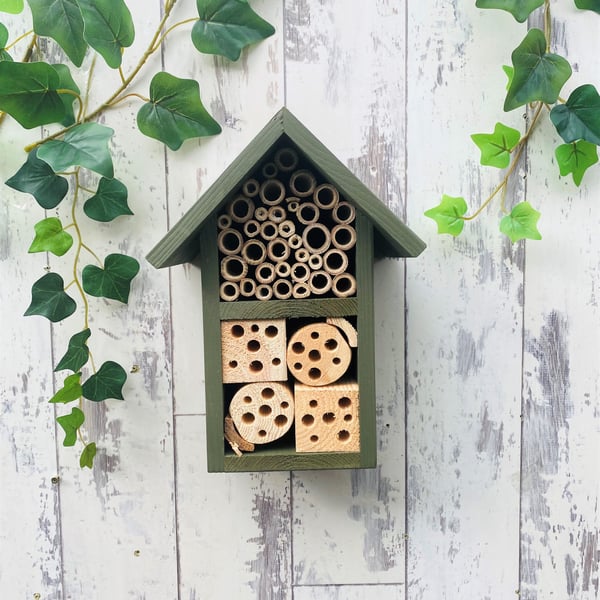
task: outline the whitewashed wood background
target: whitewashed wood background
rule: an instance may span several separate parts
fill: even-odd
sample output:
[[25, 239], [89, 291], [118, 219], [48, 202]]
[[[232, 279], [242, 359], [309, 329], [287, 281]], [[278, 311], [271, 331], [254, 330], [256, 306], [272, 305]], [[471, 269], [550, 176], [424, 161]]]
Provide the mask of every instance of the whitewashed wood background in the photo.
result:
[[[78, 330], [75, 316], [54, 328], [40, 317], [22, 318], [31, 286], [49, 260], [53, 270], [66, 269], [67, 260], [27, 254], [35, 222], [44, 217], [30, 198], [2, 187], [0, 207], [1, 344], [0, 365], [0, 597], [9, 600], [219, 600], [223, 598], [289, 600], [507, 600], [590, 600], [599, 598], [600, 342], [600, 168], [590, 170], [581, 189], [557, 176], [551, 150], [558, 140], [549, 126], [537, 133], [513, 189], [515, 200], [527, 198], [542, 211], [543, 241], [512, 244], [498, 232], [498, 208], [495, 204], [458, 239], [438, 236], [423, 211], [437, 203], [442, 193], [466, 195], [473, 204], [498, 182], [497, 171], [480, 168], [470, 133], [490, 131], [497, 120], [523, 128], [523, 112], [501, 113], [505, 78], [500, 68], [527, 31], [506, 13], [478, 10], [472, 0], [253, 0], [251, 6], [277, 27], [276, 35], [242, 55], [238, 64], [197, 54], [184, 27], [173, 34], [151, 68], [199, 79], [203, 100], [223, 126], [223, 135], [168, 152], [134, 130], [135, 102], [102, 118], [115, 129], [116, 176], [127, 184], [136, 218], [87, 229], [88, 241], [100, 252], [123, 249], [143, 261], [128, 311], [102, 299], [93, 301], [94, 354], [141, 367], [125, 384], [126, 401], [91, 407], [86, 416], [101, 447], [94, 472], [78, 470], [76, 451], [63, 448], [48, 398], [57, 384], [51, 371], [70, 334]], [[205, 473], [203, 353], [219, 349], [202, 347], [198, 270], [188, 266], [156, 272], [142, 258], [282, 105], [286, 105], [429, 245], [423, 256], [410, 261], [386, 260], [378, 264], [376, 313], [379, 465], [375, 470], [221, 475]], [[567, 91], [584, 82], [600, 83], [600, 16], [576, 11], [570, 0], [552, 1], [556, 45], [575, 67]], [[138, 27], [135, 47], [125, 53], [125, 71], [136, 62], [161, 14], [160, 0], [129, 0]], [[4, 181], [25, 160], [20, 148], [34, 139], [7, 122], [1, 131], [0, 174]], [[175, 21], [195, 15], [193, 1], [179, 0]], [[96, 86], [110, 88], [115, 76], [99, 70]]]

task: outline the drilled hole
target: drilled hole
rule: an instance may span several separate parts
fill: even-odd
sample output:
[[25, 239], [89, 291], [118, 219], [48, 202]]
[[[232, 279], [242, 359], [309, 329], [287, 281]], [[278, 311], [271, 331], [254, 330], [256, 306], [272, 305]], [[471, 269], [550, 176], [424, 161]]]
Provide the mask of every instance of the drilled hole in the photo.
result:
[[238, 362], [234, 360], [233, 360], [229, 362], [229, 367], [232, 368], [236, 368], [238, 366]]
[[309, 414], [302, 416], [302, 423], [306, 426], [310, 426], [314, 424], [314, 416]]
[[273, 366], [279, 366], [281, 363], [281, 359], [277, 358], [274, 358], [272, 361]]
[[342, 430], [338, 432], [337, 437], [339, 441], [344, 442], [348, 441], [350, 438], [350, 433], [346, 430]]
[[248, 404], [252, 403], [252, 398], [250, 396], [246, 396], [243, 398], [243, 402]]
[[263, 370], [263, 365], [261, 361], [252, 361], [249, 366], [250, 371], [257, 373]]
[[309, 401], [309, 406], [313, 408], [317, 407], [318, 405], [318, 404], [317, 400], [313, 399]]
[[259, 430], [258, 435], [261, 437], [265, 437], [267, 434], [268, 433], [264, 430]]
[[338, 406], [341, 408], [348, 408], [352, 403], [351, 399], [347, 397], [343, 397], [338, 399]]
[[319, 337], [319, 333], [317, 331], [313, 331], [310, 336], [311, 336], [312, 339], [318, 339]]
[[320, 369], [314, 367], [310, 369], [309, 368], [308, 374], [309, 378], [313, 380], [316, 380], [320, 378], [322, 374]]
[[255, 333], [259, 331], [259, 326], [256, 324], [252, 324], [251, 329], [251, 331]]
[[305, 348], [302, 342], [295, 342], [292, 346], [292, 351], [297, 354], [300, 354], [304, 352]]
[[321, 355], [319, 351], [319, 350], [314, 349], [309, 352], [308, 356], [311, 361], [318, 361], [321, 359]]
[[250, 340], [247, 345], [247, 347], [248, 351], [253, 352], [257, 352], [260, 348], [260, 342], [257, 340]]
[[302, 363], [297, 362], [293, 364], [294, 370], [301, 370], [303, 365], [302, 364]]
[[283, 401], [282, 403], [281, 401], [280, 407], [285, 410], [285, 409], [289, 408], [289, 403], [287, 401]]
[[268, 405], [264, 404], [266, 405], [261, 405], [259, 408], [259, 413], [263, 416], [267, 416], [271, 414], [272, 410], [272, 408]]
[[338, 342], [334, 339], [327, 339], [324, 345], [326, 349], [331, 351], [336, 350], [338, 346]]
[[314, 443], [318, 441], [318, 439], [319, 439], [317, 435], [313, 435], [310, 437], [310, 441]]
[[276, 326], [270, 325], [271, 326], [267, 326], [265, 330], [265, 334], [266, 336], [271, 338], [275, 337], [278, 333], [278, 329]]
[[329, 413], [324, 413], [322, 418], [325, 423], [332, 423], [335, 419], [335, 414], [331, 412], [327, 412]]
[[244, 334], [244, 328], [240, 325], [234, 325], [231, 329], [231, 335], [236, 338], [242, 337]]
[[265, 387], [261, 392], [261, 396], [265, 399], [270, 399], [274, 397], [275, 393], [273, 389], [269, 387]]
[[351, 414], [346, 414], [344, 417], [344, 421], [348, 422], [352, 421], [353, 417]]
[[288, 418], [284, 415], [278, 415], [274, 420], [275, 425], [278, 427], [282, 427], [286, 425], [288, 421]]
[[339, 365], [341, 362], [341, 358], [337, 357], [335, 357], [332, 359], [332, 363], [335, 365]]
[[255, 417], [253, 413], [248, 412], [243, 414], [241, 419], [243, 423], [249, 424], [253, 423], [255, 419]]

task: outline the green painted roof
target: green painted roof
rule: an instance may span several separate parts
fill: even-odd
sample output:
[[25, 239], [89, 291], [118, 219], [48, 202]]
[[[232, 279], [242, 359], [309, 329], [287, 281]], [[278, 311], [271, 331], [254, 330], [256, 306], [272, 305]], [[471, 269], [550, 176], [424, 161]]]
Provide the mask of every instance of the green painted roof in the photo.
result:
[[346, 199], [371, 219], [374, 225], [376, 254], [380, 256], [403, 257], [415, 257], [425, 249], [425, 243], [405, 225], [305, 127], [284, 107], [271, 120], [212, 185], [157, 245], [150, 252], [146, 258], [156, 269], [192, 261], [199, 253], [198, 237], [208, 217], [230, 200], [264, 156], [279, 144], [291, 142], [304, 154], [306, 158], [328, 181], [337, 186]]

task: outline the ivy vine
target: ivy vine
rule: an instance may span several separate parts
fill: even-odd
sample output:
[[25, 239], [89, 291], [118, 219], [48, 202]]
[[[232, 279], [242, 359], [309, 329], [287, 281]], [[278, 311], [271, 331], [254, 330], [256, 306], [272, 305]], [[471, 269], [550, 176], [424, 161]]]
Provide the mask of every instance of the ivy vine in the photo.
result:
[[[137, 76], [173, 30], [191, 24], [191, 42], [199, 52], [224, 56], [233, 61], [238, 59], [243, 49], [274, 34], [274, 28], [253, 11], [246, 0], [196, 0], [197, 17], [170, 24], [171, 13], [178, 0], [165, 0], [161, 19], [140, 61], [128, 74], [122, 67], [123, 54], [135, 40], [135, 26], [125, 0], [27, 0], [32, 26], [29, 32], [12, 40], [8, 28], [0, 21], [0, 124], [8, 114], [26, 130], [51, 125], [51, 133], [26, 145], [27, 158], [21, 168], [4, 182], [10, 187], [32, 196], [40, 207], [49, 212], [65, 202], [69, 219], [47, 215], [36, 224], [29, 253], [43, 252], [61, 256], [71, 253], [71, 271], [64, 277], [50, 269], [31, 286], [31, 301], [24, 314], [42, 316], [56, 324], [77, 312], [78, 302], [82, 319], [54, 370], [62, 374], [63, 384], [49, 401], [55, 405], [79, 404], [55, 418], [65, 434], [63, 446], [83, 445], [79, 466], [92, 468], [97, 445], [86, 437], [84, 401], [123, 400], [123, 387], [127, 378], [126, 370], [117, 361], [105, 360], [98, 368], [88, 343], [92, 337], [89, 297], [101, 297], [127, 305], [132, 283], [141, 268], [136, 258], [116, 252], [101, 259], [85, 241], [80, 221], [84, 215], [89, 222], [106, 223], [133, 214], [128, 205], [128, 189], [115, 175], [115, 165], [109, 144], [116, 131], [96, 121], [100, 115], [132, 97], [143, 103], [136, 116], [139, 131], [177, 151], [186, 139], [217, 135], [222, 129], [202, 104], [198, 82], [162, 72], [154, 73], [147, 96], [131, 88]], [[121, 83], [104, 102], [89, 111], [87, 106], [93, 79], [94, 64], [98, 56], [119, 73]], [[39, 37], [50, 38], [65, 54], [65, 64], [51, 64], [41, 59]], [[24, 0], [0, 0], [0, 12], [18, 15], [25, 11]], [[20, 60], [13, 58], [19, 46], [27, 44]], [[87, 78], [82, 67], [87, 59], [89, 65]]]
[[[531, 28], [523, 40], [511, 54], [512, 66], [502, 66], [508, 78], [507, 90], [503, 108], [506, 113], [526, 105], [531, 109], [531, 115], [524, 133], [498, 122], [491, 133], [474, 133], [471, 138], [480, 151], [480, 164], [506, 170], [500, 182], [474, 212], [468, 216], [468, 207], [464, 198], [444, 195], [438, 205], [426, 211], [425, 215], [437, 222], [438, 232], [458, 236], [463, 230], [465, 222], [477, 218], [495, 198], [499, 197], [503, 215], [498, 228], [514, 243], [522, 239], [540, 240], [542, 236], [536, 226], [541, 214], [527, 201], [517, 202], [510, 211], [505, 204], [508, 184], [531, 137], [543, 115], [547, 115], [564, 142], [554, 150], [560, 176], [571, 175], [575, 185], [579, 186], [587, 170], [598, 162], [598, 146], [600, 142], [600, 95], [593, 85], [585, 84], [575, 88], [566, 100], [560, 97], [561, 90], [572, 74], [572, 68], [565, 58], [551, 51], [551, 27], [550, 0], [476, 0], [476, 6], [485, 9], [499, 9], [509, 12], [519, 22], [524, 22], [535, 10], [543, 10], [544, 29]], [[600, 13], [600, 0], [574, 0], [576, 8]]]

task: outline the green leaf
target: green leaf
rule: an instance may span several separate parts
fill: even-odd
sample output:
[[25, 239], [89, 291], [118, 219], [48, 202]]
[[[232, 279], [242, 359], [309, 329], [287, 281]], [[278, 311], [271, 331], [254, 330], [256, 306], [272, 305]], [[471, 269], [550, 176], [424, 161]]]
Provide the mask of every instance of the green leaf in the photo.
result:
[[191, 35], [193, 44], [202, 53], [222, 55], [235, 62], [240, 56], [241, 50], [247, 46], [267, 38], [275, 33], [275, 28], [253, 11], [246, 0], [197, 0], [197, 5], [199, 20], [194, 24]]
[[506, 90], [508, 91], [512, 83], [512, 81], [514, 77], [514, 69], [512, 66], [504, 65], [503, 64], [502, 68], [507, 78]]
[[542, 237], [537, 228], [537, 223], [541, 215], [529, 203], [525, 201], [514, 206], [510, 214], [504, 217], [500, 223], [500, 231], [508, 236], [511, 240], [514, 243], [522, 239], [527, 239], [540, 240]]
[[97, 402], [112, 398], [113, 399], [124, 400], [122, 393], [122, 388], [127, 378], [125, 370], [118, 363], [111, 361], [107, 361], [99, 368], [98, 372], [89, 377], [83, 384], [83, 396], [89, 400]]
[[93, 442], [86, 445], [80, 457], [80, 467], [82, 468], [87, 467], [91, 469], [93, 466], [93, 462], [97, 451], [96, 444]]
[[8, 13], [17, 14], [23, 11], [24, 5], [24, 0], [0, 0], [0, 11]]
[[83, 37], [84, 24], [77, 0], [28, 0], [31, 9], [33, 20], [33, 27], [36, 34], [53, 38], [60, 46], [75, 65], [81, 67], [87, 48], [87, 44]]
[[79, 408], [74, 407], [69, 415], [57, 417], [56, 420], [65, 432], [65, 438], [63, 442], [63, 446], [74, 446], [77, 439], [77, 432], [85, 420], [85, 415]]
[[38, 157], [46, 162], [57, 172], [63, 171], [72, 166], [81, 166], [96, 172], [105, 177], [111, 179], [114, 174], [112, 159], [108, 146], [108, 142], [114, 132], [111, 128], [95, 123], [85, 123], [74, 127], [67, 132], [62, 140], [50, 140], [38, 148]]
[[36, 315], [44, 316], [53, 322], [57, 322], [71, 315], [76, 309], [76, 303], [64, 290], [64, 281], [60, 275], [53, 273], [47, 273], [33, 284], [32, 289], [32, 300], [30, 305], [24, 314], [25, 316]]
[[[53, 66], [59, 75], [59, 83], [60, 89], [68, 89], [79, 95], [80, 91], [79, 88], [73, 79], [69, 69], [66, 65], [56, 64], [51, 66]], [[61, 125], [68, 127], [76, 122], [73, 105], [77, 99], [75, 96], [68, 94], [61, 94], [60, 96], [65, 108], [65, 118], [61, 121]]]
[[27, 160], [18, 171], [18, 172], [5, 182], [8, 186], [19, 191], [33, 195], [35, 199], [42, 208], [47, 209], [55, 208], [62, 200], [65, 196], [68, 190], [68, 181], [63, 177], [57, 175], [48, 164], [37, 157], [37, 149], [31, 151], [28, 155]]
[[72, 336], [69, 341], [67, 351], [53, 371], [68, 369], [74, 372], [78, 371], [87, 363], [89, 356], [89, 350], [87, 346], [87, 341], [91, 334], [90, 328], [87, 328], [82, 331]]
[[36, 235], [28, 251], [30, 253], [43, 252], [48, 251], [58, 256], [64, 255], [71, 247], [73, 243], [73, 238], [68, 232], [64, 231], [60, 219], [54, 217], [50, 217], [42, 220], [34, 225]]
[[96, 297], [103, 297], [117, 300], [123, 303], [127, 303], [132, 279], [136, 276], [139, 271], [139, 264], [137, 260], [126, 255], [120, 254], [111, 254], [106, 257], [104, 264], [104, 269], [98, 267], [94, 265], [87, 265], [82, 272], [82, 284], [86, 293]]
[[514, 78], [508, 90], [504, 105], [504, 110], [509, 111], [533, 101], [540, 101], [550, 104], [556, 102], [561, 89], [572, 73], [571, 67], [566, 59], [558, 55], [546, 52], [546, 40], [543, 32], [538, 29], [531, 29], [520, 44], [513, 52], [511, 57], [514, 68]]
[[80, 383], [81, 373], [78, 372], [66, 377], [63, 387], [59, 390], [56, 393], [49, 401], [51, 403], [61, 403], [65, 404], [79, 399], [82, 395], [82, 387]]
[[560, 136], [567, 143], [582, 139], [597, 145], [600, 145], [600, 96], [594, 86], [590, 84], [585, 84], [573, 90], [565, 104], [555, 106], [550, 113], [550, 118]]
[[215, 135], [221, 132], [221, 128], [205, 109], [200, 99], [199, 86], [195, 80], [178, 78], [165, 72], [160, 72], [153, 77], [150, 87], [150, 101], [142, 106], [137, 115], [137, 123], [141, 132], [149, 137], [160, 140], [173, 150], [177, 150], [182, 145], [183, 141], [190, 138]]
[[127, 202], [127, 190], [126, 186], [116, 179], [111, 179], [101, 178], [95, 195], [88, 199], [83, 206], [83, 210], [88, 217], [97, 221], [104, 222], [111, 221], [121, 215], [132, 215], [133, 213], [129, 208]]
[[504, 10], [511, 13], [518, 22], [524, 22], [533, 11], [544, 4], [544, 0], [476, 0], [476, 7], [487, 9], [497, 9]]
[[123, 0], [78, 0], [85, 26], [83, 35], [85, 40], [103, 57], [109, 67], [117, 69], [121, 64], [123, 48], [131, 46], [134, 40], [135, 34], [134, 26], [130, 12]]
[[481, 156], [480, 163], [483, 165], [504, 168], [508, 166], [510, 162], [510, 153], [520, 141], [521, 135], [519, 131], [497, 122], [493, 134], [472, 134], [471, 138], [481, 151]]
[[579, 186], [587, 169], [598, 162], [598, 154], [596, 145], [584, 140], [580, 140], [575, 142], [558, 146], [555, 151], [556, 158], [559, 166], [561, 176], [565, 176], [572, 173], [574, 183]]
[[575, 0], [575, 4], [577, 8], [590, 10], [600, 14], [600, 0]]
[[0, 22], [0, 61], [11, 61], [13, 60], [9, 53], [5, 49], [6, 45], [8, 41], [9, 33], [7, 28]]
[[438, 233], [447, 233], [457, 237], [461, 233], [464, 226], [464, 219], [462, 217], [467, 211], [467, 205], [463, 197], [451, 197], [444, 194], [439, 205], [426, 211], [424, 215], [436, 221], [438, 228]]
[[0, 110], [10, 114], [23, 127], [27, 129], [51, 123], [58, 123], [66, 116], [62, 97], [57, 91], [60, 87], [60, 79], [58, 73], [51, 65], [42, 62], [28, 63], [6, 61], [0, 61]]

